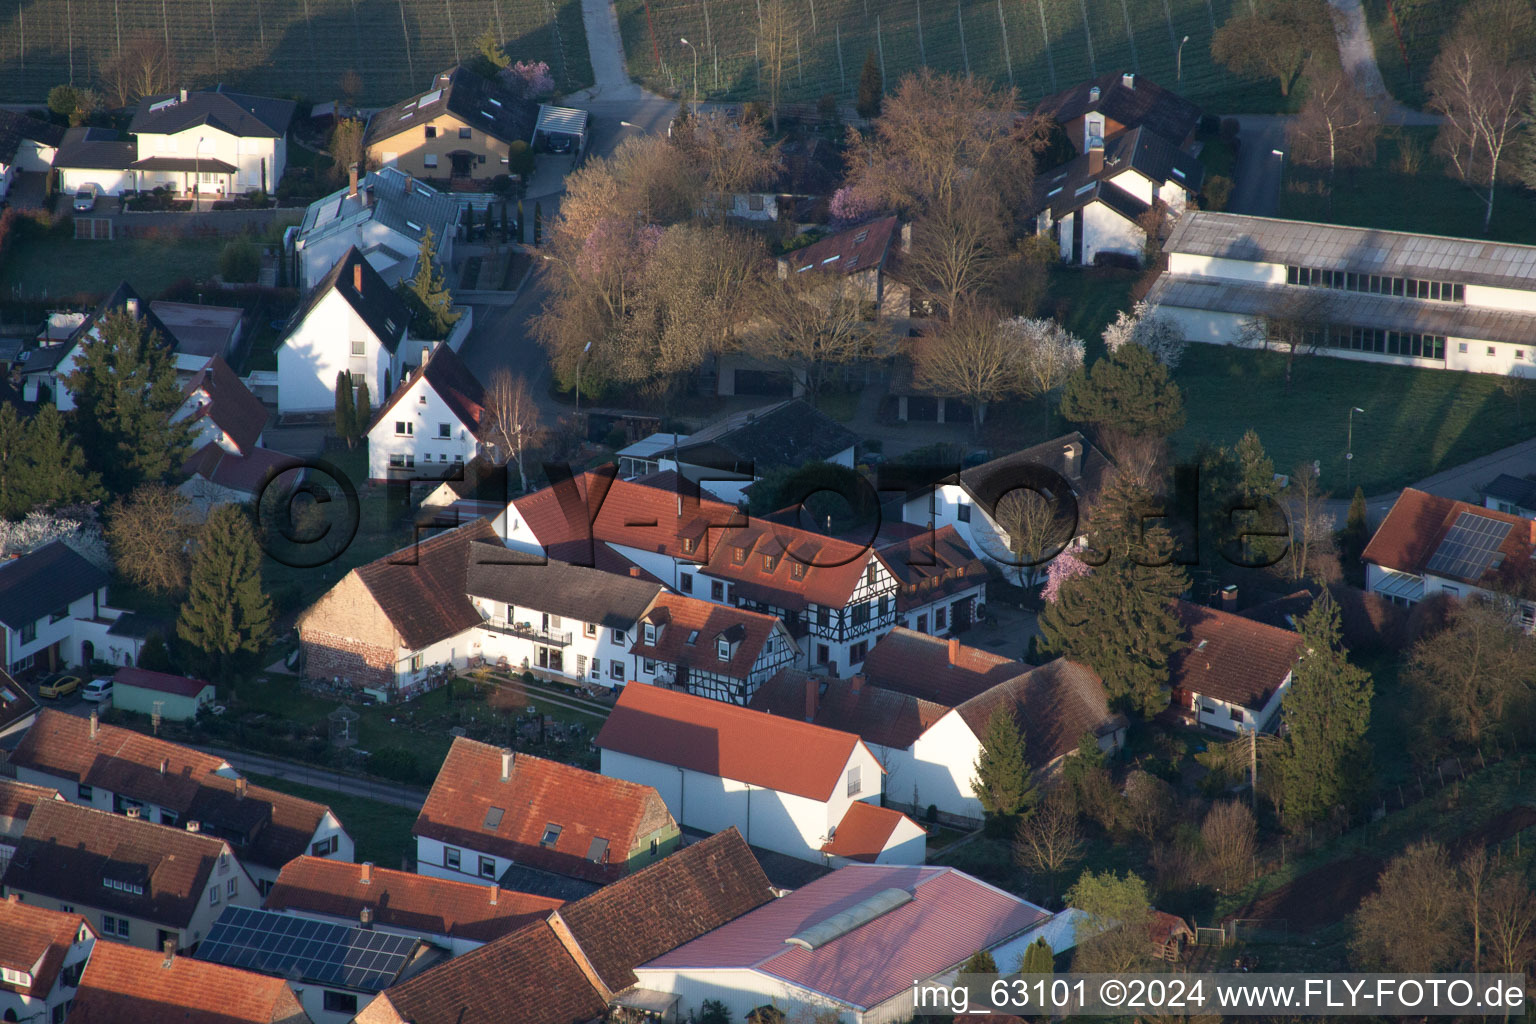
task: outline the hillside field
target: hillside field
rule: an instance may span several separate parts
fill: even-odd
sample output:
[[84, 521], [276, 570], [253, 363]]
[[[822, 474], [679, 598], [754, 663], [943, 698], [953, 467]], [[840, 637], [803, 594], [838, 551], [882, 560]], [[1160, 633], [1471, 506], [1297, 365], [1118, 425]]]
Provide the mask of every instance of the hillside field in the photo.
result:
[[590, 86], [592, 77], [579, 0], [0, 0], [0, 96], [9, 102], [43, 101], [49, 88], [58, 83], [95, 84], [102, 64], [147, 33], [166, 39], [184, 81], [196, 87], [221, 83], [260, 94], [326, 100], [337, 97], [341, 75], [353, 68], [362, 76], [364, 104], [385, 105], [426, 87], [433, 74], [474, 53], [473, 39], [489, 25], [516, 59], [547, 60], [562, 92]]
[[[785, 100], [809, 103], [828, 93], [851, 101], [867, 52], [883, 61], [887, 90], [904, 74], [926, 65], [938, 71], [974, 74], [1017, 86], [1025, 103], [1100, 73], [1132, 71], [1145, 75], [1169, 88], [1178, 88], [1212, 112], [1274, 111], [1286, 105], [1275, 82], [1239, 80], [1209, 58], [1210, 36], [1244, 0], [789, 0], [802, 27], [785, 78]], [[655, 88], [692, 93], [693, 53], [678, 40], [687, 37], [699, 50], [699, 88], [708, 98], [751, 99], [759, 92], [755, 47], [759, 0], [616, 0], [631, 75]], [[1182, 80], [1178, 76], [1177, 50], [1184, 36]]]

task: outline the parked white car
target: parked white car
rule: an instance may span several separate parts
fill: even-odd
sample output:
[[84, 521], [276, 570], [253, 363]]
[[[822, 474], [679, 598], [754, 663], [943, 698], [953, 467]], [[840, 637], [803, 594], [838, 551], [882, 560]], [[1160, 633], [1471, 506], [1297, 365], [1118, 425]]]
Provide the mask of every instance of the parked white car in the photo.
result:
[[113, 681], [109, 679], [97, 679], [89, 682], [80, 695], [83, 700], [101, 703], [110, 701], [113, 688]]

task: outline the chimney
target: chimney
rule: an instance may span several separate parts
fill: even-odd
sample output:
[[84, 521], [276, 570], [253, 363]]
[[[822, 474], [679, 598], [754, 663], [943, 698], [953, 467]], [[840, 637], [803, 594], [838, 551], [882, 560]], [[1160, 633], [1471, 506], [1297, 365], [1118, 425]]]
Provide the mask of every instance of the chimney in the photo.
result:
[[851, 676], [850, 683], [850, 689], [852, 694], [857, 695], [861, 692], [865, 679], [864, 675], [862, 673]]
[[641, 577], [641, 568], [638, 566], [631, 566], [629, 569], [629, 576], [637, 579]]
[[1090, 88], [1089, 98], [1090, 102], [1095, 104], [1100, 101], [1101, 92], [1100, 87], [1096, 86]]
[[1237, 612], [1238, 587], [1234, 584], [1223, 587], [1220, 594], [1221, 602], [1221, 609], [1228, 612]]
[[89, 730], [90, 738], [94, 740], [97, 738], [99, 729], [99, 714], [97, 710], [92, 710], [89, 720], [90, 724]]
[[514, 762], [514, 754], [512, 750], [504, 748], [501, 751], [501, 782], [509, 782], [512, 771]]
[[371, 907], [363, 907], [359, 913], [359, 925], [361, 929], [369, 931], [373, 930], [373, 923], [374, 913]]
[[909, 222], [902, 225], [900, 229], [900, 238], [899, 251], [904, 254], [909, 253], [911, 249], [912, 235], [912, 224]]
[[1064, 473], [1067, 478], [1072, 480], [1081, 479], [1082, 466], [1083, 444], [1078, 441], [1068, 442], [1063, 447], [1063, 463]]
[[360, 883], [366, 885], [371, 884], [371, 875], [373, 867], [373, 862], [364, 862], [361, 866], [361, 876]]
[[489, 903], [494, 906], [499, 904], [499, 884], [493, 883], [491, 887]]
[[1088, 139], [1088, 169], [1090, 175], [1097, 175], [1102, 171], [1104, 162], [1104, 144], [1102, 138], [1095, 136]]
[[130, 819], [140, 819], [142, 814], [141, 808], [132, 806], [125, 808], [125, 816]]
[[162, 967], [167, 968], [171, 967], [175, 959], [176, 951], [176, 941], [173, 939], [167, 939], [162, 942], [162, 948], [165, 958]]
[[360, 258], [353, 266], [352, 282], [354, 291], [359, 295], [361, 295], [363, 288], [362, 282], [363, 280], [362, 263]]
[[414, 175], [408, 172], [405, 175], [404, 190], [406, 194], [412, 194], [414, 191]]
[[814, 721], [818, 706], [819, 686], [819, 680], [813, 676], [808, 675], [805, 680], [805, 721]]
[[6, 895], [6, 903], [15, 904], [20, 902], [18, 894], [13, 892]]
[[186, 824], [186, 829], [189, 833], [198, 834], [200, 833], [200, 822], [196, 820], [189, 820]]
[[244, 799], [248, 791], [248, 780], [243, 777], [238, 777], [235, 781], [235, 792], [238, 799]]
[[128, 297], [125, 302], [125, 310], [130, 317], [138, 318], [139, 313], [139, 303], [137, 298], [133, 297]]
[[947, 655], [949, 664], [953, 665], [958, 662], [960, 647], [960, 640], [956, 637], [950, 637], [948, 640], [948, 648]]
[[1124, 73], [1122, 76], [1122, 83], [1125, 88], [1129, 90], [1134, 90], [1136, 77], [1134, 73]]
[[168, 772], [169, 764], [169, 758], [162, 758], [159, 769], [160, 774], [163, 778]]

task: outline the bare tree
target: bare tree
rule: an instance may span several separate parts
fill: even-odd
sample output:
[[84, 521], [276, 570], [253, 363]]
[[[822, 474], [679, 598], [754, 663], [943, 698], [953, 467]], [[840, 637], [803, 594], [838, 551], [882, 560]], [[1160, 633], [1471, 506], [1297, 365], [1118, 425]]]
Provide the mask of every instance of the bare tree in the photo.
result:
[[759, 8], [759, 21], [757, 37], [757, 54], [766, 82], [773, 131], [776, 136], [779, 131], [779, 109], [784, 79], [798, 55], [799, 34], [804, 27], [804, 19], [796, 0], [763, 0]]
[[1125, 785], [1127, 819], [1133, 830], [1144, 839], [1151, 841], [1157, 836], [1168, 821], [1173, 810], [1174, 798], [1171, 787], [1165, 781], [1142, 770], [1134, 770], [1128, 776]]
[[1484, 900], [1486, 927], [1491, 966], [1505, 973], [1522, 973], [1536, 954], [1536, 895], [1518, 873], [1508, 873], [1495, 878], [1488, 887]]
[[1416, 706], [1416, 719], [1427, 738], [1476, 745], [1508, 723], [1513, 709], [1536, 696], [1536, 640], [1523, 634], [1513, 622], [1508, 610], [1497, 602], [1469, 601], [1455, 604], [1446, 628], [1419, 641], [1410, 652], [1404, 677]]
[[1303, 166], [1327, 168], [1328, 209], [1331, 214], [1336, 171], [1338, 167], [1367, 166], [1374, 162], [1380, 129], [1380, 121], [1371, 98], [1362, 93], [1342, 70], [1330, 67], [1325, 73], [1311, 76], [1307, 101], [1287, 129], [1293, 160]]
[[1243, 77], [1276, 79], [1283, 96], [1288, 96], [1290, 89], [1316, 57], [1332, 58], [1338, 49], [1327, 9], [1322, 0], [1267, 0], [1262, 6], [1244, 5], [1233, 6], [1234, 14], [1211, 38], [1211, 56], [1235, 73]]
[[1485, 848], [1479, 846], [1463, 857], [1458, 867], [1466, 900], [1467, 919], [1472, 931], [1472, 972], [1479, 973], [1482, 955], [1482, 931], [1484, 903], [1492, 876], [1492, 867]]
[[948, 323], [917, 339], [913, 346], [914, 381], [918, 387], [938, 395], [962, 397], [971, 405], [974, 432], [980, 433], [988, 403], [1018, 394], [1023, 390], [1023, 349], [1017, 333], [1004, 329], [994, 310], [968, 303], [956, 309]]
[[528, 484], [524, 463], [525, 455], [538, 443], [542, 433], [540, 414], [525, 377], [521, 375], [514, 376], [505, 366], [493, 372], [486, 394], [483, 431], [495, 446], [495, 462], [502, 466], [510, 459], [516, 461], [521, 491], [527, 492]]
[[1336, 523], [1333, 513], [1327, 508], [1328, 492], [1322, 489], [1320, 480], [1310, 463], [1302, 463], [1292, 471], [1285, 495], [1288, 504], [1289, 562], [1291, 578], [1298, 581], [1309, 577], [1325, 583], [1335, 581], [1340, 574], [1334, 537]]
[[1252, 811], [1240, 801], [1218, 801], [1206, 815], [1201, 827], [1202, 848], [1206, 867], [1220, 889], [1230, 891], [1246, 883], [1252, 872], [1257, 841], [1257, 827]]
[[336, 122], [327, 145], [327, 150], [333, 162], [330, 171], [331, 176], [338, 181], [347, 181], [349, 171], [355, 164], [362, 174], [372, 169], [367, 158], [364, 142], [365, 134], [365, 125], [363, 121], [355, 118], [344, 118]]
[[743, 347], [748, 354], [786, 369], [814, 403], [830, 383], [834, 375], [859, 362], [889, 355], [894, 342], [882, 322], [866, 319], [864, 294], [844, 275], [814, 273], [794, 274], [768, 287], [764, 321], [744, 328]]
[[1446, 40], [1433, 64], [1426, 85], [1429, 109], [1444, 116], [1435, 147], [1447, 160], [1447, 171], [1474, 191], [1483, 204], [1485, 234], [1490, 226], [1498, 182], [1509, 170], [1504, 161], [1515, 149], [1527, 104], [1532, 95], [1530, 54], [1503, 54], [1502, 43], [1480, 27], [1464, 20]]
[[782, 168], [782, 159], [777, 145], [769, 146], [763, 125], [754, 121], [735, 122], [715, 114], [687, 117], [679, 125], [672, 138], [674, 145], [685, 158], [687, 171], [707, 201], [707, 206], [722, 224], [732, 208], [733, 197], [739, 193], [754, 191], [772, 184]]
[[142, 484], [108, 512], [106, 532], [114, 563], [122, 574], [132, 582], [159, 593], [176, 593], [186, 586], [188, 566], [187, 546], [194, 530], [195, 518], [190, 501], [176, 490], [161, 484]]
[[1019, 586], [1033, 586], [1043, 574], [1045, 565], [1071, 541], [1073, 523], [1058, 503], [1037, 491], [1020, 488], [1006, 493], [999, 498], [991, 517], [1004, 534], [1008, 552], [1014, 557]]
[[926, 213], [912, 225], [912, 250], [902, 258], [902, 263], [912, 277], [940, 301], [946, 314], [951, 314], [963, 296], [976, 294], [990, 285], [999, 273], [1008, 245], [1007, 220], [995, 196], [968, 185], [934, 201]]
[[1034, 813], [1020, 822], [1014, 837], [1013, 854], [1015, 863], [1029, 871], [1046, 875], [1049, 880], [1050, 899], [1054, 900], [1059, 881], [1064, 871], [1082, 857], [1084, 842], [1077, 815], [1069, 794], [1060, 789], [1051, 789]]
[[1432, 842], [1419, 842], [1391, 861], [1379, 878], [1377, 891], [1363, 901], [1355, 916], [1354, 937], [1351, 946], [1355, 962], [1361, 967], [1406, 972], [1431, 972], [1454, 964], [1458, 943], [1455, 926], [1459, 908], [1446, 895], [1456, 890], [1457, 877], [1442, 847]]
[[152, 32], [142, 32], [133, 35], [116, 55], [101, 65], [102, 82], [106, 92], [116, 106], [129, 106], [143, 97], [171, 91], [178, 72], [163, 34]]
[[1267, 309], [1243, 320], [1238, 337], [1238, 344], [1283, 353], [1286, 359], [1285, 390], [1290, 391], [1296, 359], [1316, 353], [1325, 343], [1327, 322], [1323, 309], [1324, 297], [1308, 289], [1293, 289], [1270, 301]]

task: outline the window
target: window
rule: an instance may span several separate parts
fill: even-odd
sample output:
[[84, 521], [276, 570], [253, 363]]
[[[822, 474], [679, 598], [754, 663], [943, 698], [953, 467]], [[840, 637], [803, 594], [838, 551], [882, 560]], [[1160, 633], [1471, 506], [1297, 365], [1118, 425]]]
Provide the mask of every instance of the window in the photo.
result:
[[1230, 708], [1230, 719], [1235, 722], [1241, 722], [1245, 721], [1244, 711], [1239, 708]]
[[128, 918], [102, 914], [102, 929], [105, 934], [126, 938], [130, 936], [130, 922]]
[[871, 559], [867, 565], [865, 576], [865, 584], [872, 587], [877, 581], [878, 572], [876, 560]]
[[682, 550], [684, 554], [693, 554], [696, 548], [696, 539], [691, 537], [684, 537], [681, 542]]
[[723, 582], [717, 580], [711, 582], [711, 599], [715, 601], [725, 601], [725, 591]]
[[969, 523], [971, 520], [971, 507], [969, 503], [963, 502], [957, 506], [957, 516], [960, 522]]
[[916, 615], [914, 628], [916, 632], [923, 633], [927, 633], [927, 622], [928, 618], [927, 613]]
[[656, 856], [659, 849], [659, 843], [657, 839], [653, 838], [650, 841], [649, 851], [651, 856]]
[[179, 817], [177, 813], [173, 811], [162, 809], [159, 815], [160, 824], [164, 825], [173, 826], [178, 824]]
[[598, 628], [596, 623], [584, 623], [584, 635], [588, 637], [596, 637]]
[[762, 563], [763, 571], [767, 573], [773, 573], [778, 562], [778, 556], [767, 554], [762, 555]]
[[323, 1006], [325, 1011], [355, 1016], [358, 1010], [358, 1000], [355, 994], [324, 990]]
[[942, 630], [946, 628], [946, 609], [942, 607], [935, 609], [933, 613], [934, 625], [935, 630]]
[[414, 430], [414, 424], [410, 421], [395, 421], [395, 434], [398, 436], [404, 436], [408, 437], [413, 436]]
[[646, 675], [654, 676], [656, 672], [656, 660], [649, 658], [643, 658], [643, 670]]
[[647, 622], [642, 625], [644, 643], [648, 645], [655, 645], [657, 637], [656, 628], [655, 623]]
[[455, 871], [460, 870], [461, 866], [461, 852], [458, 848], [444, 846], [444, 866]]
[[451, 425], [448, 423], [439, 423], [438, 428], [438, 439], [447, 439], [451, 437]]
[[829, 627], [831, 622], [831, 611], [829, 607], [824, 605], [818, 605], [815, 609], [816, 616], [815, 617], [816, 624], [821, 627]]
[[418, 672], [422, 669], [424, 661], [424, 656], [420, 653], [416, 653], [411, 656], [409, 664], [411, 672]]
[[219, 886], [216, 884], [209, 888], [208, 892], [209, 896], [209, 902], [210, 906], [216, 906], [221, 903]]
[[693, 575], [689, 573], [681, 573], [679, 577], [679, 589], [682, 594], [693, 594]]
[[581, 678], [585, 679], [587, 672], [587, 665], [588, 659], [586, 655], [577, 655], [576, 660], [576, 675]]
[[686, 640], [686, 644], [689, 646], [694, 646], [697, 642], [699, 634], [699, 630], [691, 630]]
[[610, 660], [610, 679], [622, 681], [624, 677], [624, 665], [622, 661], [616, 660]]
[[89, 802], [93, 800], [93, 787], [83, 784], [77, 784], [77, 798], [82, 801]]
[[438, 167], [438, 155], [429, 153], [423, 156], [423, 164], [425, 168], [434, 169]]
[[1488, 357], [1494, 357], [1496, 354], [1496, 350], [1494, 346], [1490, 345], [1491, 346], [1487, 346], [1486, 353]]
[[1467, 354], [1469, 350], [1468, 344], [1464, 342], [1458, 344], [1458, 352], [1461, 354]]
[[540, 840], [540, 845], [547, 848], [553, 848], [557, 843], [562, 831], [562, 826], [554, 823], [548, 823], [544, 832]]
[[25, 644], [35, 641], [37, 629], [37, 623], [33, 621], [24, 624], [20, 630], [20, 643]]
[[723, 638], [717, 639], [717, 656], [720, 661], [729, 661], [731, 657], [731, 645], [729, 641]]
[[764, 208], [764, 200], [763, 195], [754, 193], [748, 195], [748, 209], [754, 211], [762, 211]]
[[790, 576], [794, 580], [802, 580], [805, 575], [806, 567], [804, 563], [798, 560], [794, 560], [791, 564]]
[[[424, 390], [418, 394], [418, 405], [427, 405], [427, 396]], [[425, 352], [424, 357], [425, 359]]]
[[333, 835], [312, 844], [312, 855], [322, 857], [338, 851], [339, 847], [339, 837]]
[[817, 664], [825, 665], [830, 663], [829, 647], [825, 644], [816, 644]]
[[494, 858], [485, 856], [479, 856], [479, 876], [485, 878], [496, 878], [496, 866]]
[[361, 340], [355, 340], [351, 342], [351, 355], [356, 356], [361, 356], [365, 355], [365, 342]]
[[871, 615], [871, 602], [861, 602], [852, 608], [852, 623], [854, 627], [860, 627], [865, 626], [869, 623]]
[[238, 878], [230, 878], [226, 884], [226, 897], [231, 900], [235, 899], [238, 894]]
[[612, 638], [612, 642], [616, 645], [623, 645], [627, 643], [626, 635], [626, 631], [617, 629], [611, 630]]
[[391, 454], [389, 463], [391, 468], [398, 469], [406, 468], [406, 456], [402, 454]]
[[601, 679], [602, 671], [602, 664], [601, 659], [593, 658], [591, 668], [591, 675], [593, 679]]
[[467, 127], [461, 127], [458, 131], [458, 138], [466, 140], [472, 138], [472, 130]]
[[857, 795], [861, 790], [861, 767], [857, 765], [848, 768], [846, 779], [846, 795], [851, 797]]
[[850, 646], [850, 664], [857, 663], [864, 661], [867, 655], [867, 651], [868, 647], [867, 642], [861, 641]]
[[425, 138], [429, 139], [433, 139], [437, 137], [437, 129], [435, 125], [427, 125], [424, 130], [425, 132]]

